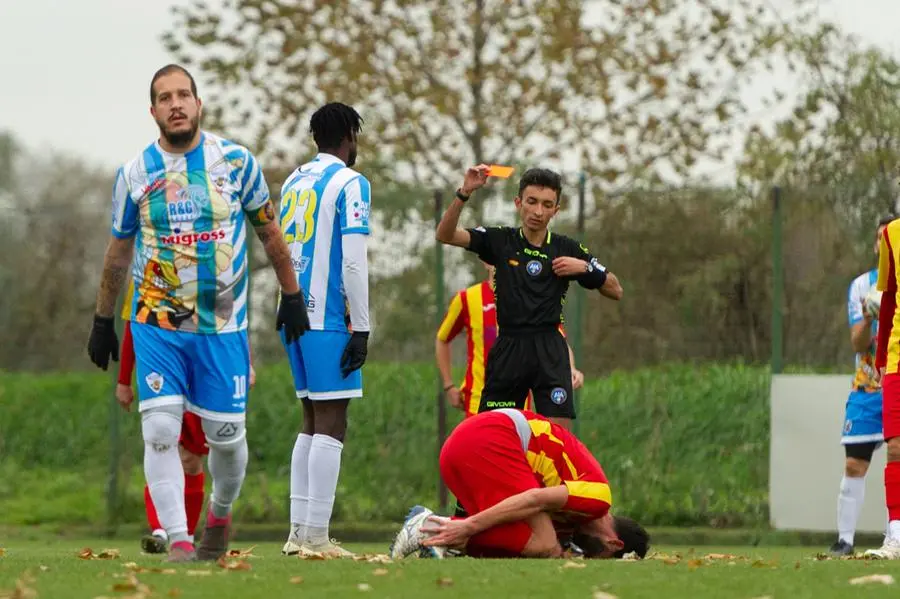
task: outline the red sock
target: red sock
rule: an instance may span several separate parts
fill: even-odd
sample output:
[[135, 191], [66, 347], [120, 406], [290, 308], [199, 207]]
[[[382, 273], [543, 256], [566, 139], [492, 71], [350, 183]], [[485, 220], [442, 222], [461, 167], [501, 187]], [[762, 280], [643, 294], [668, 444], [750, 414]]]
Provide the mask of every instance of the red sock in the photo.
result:
[[151, 532], [163, 528], [160, 523], [149, 491], [149, 487], [145, 484], [144, 495], [145, 507], [147, 519]]
[[204, 504], [205, 494], [204, 486], [205, 480], [204, 472], [201, 471], [198, 475], [185, 475], [185, 503], [188, 531], [189, 536], [194, 534], [197, 527]]
[[900, 462], [888, 462], [885, 469], [885, 480], [886, 502], [890, 521], [900, 521]]

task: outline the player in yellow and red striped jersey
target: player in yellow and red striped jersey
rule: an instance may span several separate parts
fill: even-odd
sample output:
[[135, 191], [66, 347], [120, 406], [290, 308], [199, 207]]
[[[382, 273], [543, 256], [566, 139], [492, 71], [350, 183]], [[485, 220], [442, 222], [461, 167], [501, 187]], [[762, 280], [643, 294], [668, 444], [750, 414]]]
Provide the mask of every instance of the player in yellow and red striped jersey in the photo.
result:
[[[444, 385], [444, 390], [450, 405], [462, 410], [467, 418], [478, 412], [484, 386], [487, 358], [498, 334], [493, 278], [494, 266], [483, 263], [488, 272], [487, 279], [458, 292], [453, 298], [436, 335], [435, 350], [437, 363]], [[462, 384], [458, 388], [452, 381], [450, 343], [464, 330], [466, 331], [467, 361], [466, 370]], [[583, 383], [583, 373], [575, 368], [573, 353], [570, 346], [569, 351], [573, 388], [577, 390]], [[529, 391], [524, 404], [508, 406], [529, 410], [533, 410], [532, 395]], [[565, 336], [565, 329], [560, 325], [560, 332]]]
[[887, 445], [887, 462], [884, 473], [885, 492], [889, 523], [883, 546], [866, 552], [865, 556], [880, 559], [900, 559], [900, 314], [897, 310], [898, 298], [898, 271], [900, 267], [900, 220], [894, 220], [885, 227], [880, 240], [878, 275], [876, 287], [882, 294], [879, 314], [876, 349], [875, 367], [882, 384], [882, 421], [883, 437]]
[[465, 518], [442, 518], [421, 506], [414, 506], [391, 548], [391, 557], [397, 559], [416, 553], [440, 557], [446, 549], [463, 550], [469, 557], [561, 557], [564, 553], [559, 538], [572, 535], [587, 557], [606, 558], [621, 557], [633, 551], [642, 559], [649, 548], [649, 534], [631, 519], [611, 516], [612, 498], [609, 483], [598, 461], [576, 437], [562, 426], [531, 412], [505, 408], [481, 413], [463, 421], [450, 435], [440, 453], [440, 476], [470, 515]]
[[[193, 538], [205, 502], [205, 476], [203, 466], [203, 458], [209, 451], [202, 428], [201, 418], [193, 412], [184, 411], [181, 435], [179, 441], [179, 452], [185, 475], [185, 483], [184, 492], [188, 531], [189, 537]], [[134, 392], [131, 386], [135, 363], [135, 356], [130, 324], [133, 316], [134, 309], [134, 282], [130, 281], [124, 299], [121, 315], [124, 325], [116, 395], [118, 403], [129, 412], [134, 399]], [[160, 522], [147, 485], [145, 483], [144, 494], [145, 510], [150, 532], [141, 539], [142, 550], [149, 553], [163, 553], [167, 550], [168, 538]], [[251, 389], [255, 383], [255, 373], [251, 364], [249, 385]]]

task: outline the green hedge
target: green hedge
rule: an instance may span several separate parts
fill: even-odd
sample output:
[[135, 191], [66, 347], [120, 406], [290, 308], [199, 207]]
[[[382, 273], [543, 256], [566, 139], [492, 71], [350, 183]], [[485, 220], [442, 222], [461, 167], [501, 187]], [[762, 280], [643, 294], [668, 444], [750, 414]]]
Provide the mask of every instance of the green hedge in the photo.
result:
[[[581, 437], [596, 454], [611, 481], [617, 508], [653, 525], [754, 525], [767, 523], [768, 405], [768, 371], [762, 368], [737, 365], [673, 366], [619, 373], [587, 382], [579, 408]], [[0, 513], [5, 524], [100, 524], [106, 519], [106, 489], [110, 459], [110, 377], [102, 373], [43, 375], [0, 373]], [[365, 375], [366, 398], [352, 403], [334, 519], [349, 522], [398, 520], [414, 502], [435, 503], [437, 490], [436, 385], [431, 364], [367, 364]], [[288, 517], [289, 462], [301, 418], [286, 365], [274, 365], [260, 369], [258, 386], [251, 392], [248, 425], [251, 454], [248, 477], [238, 508], [240, 520], [248, 522], [286, 522]], [[121, 438], [119, 522], [137, 522], [143, 519], [142, 445], [137, 413], [119, 415]], [[451, 427], [460, 420], [456, 413], [451, 413]]]

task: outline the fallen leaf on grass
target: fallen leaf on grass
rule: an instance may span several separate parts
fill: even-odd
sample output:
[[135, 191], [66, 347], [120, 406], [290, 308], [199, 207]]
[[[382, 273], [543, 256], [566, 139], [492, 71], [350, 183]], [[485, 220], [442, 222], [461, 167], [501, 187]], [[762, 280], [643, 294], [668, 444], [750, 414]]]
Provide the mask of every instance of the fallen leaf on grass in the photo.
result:
[[767, 561], [760, 559], [756, 559], [751, 565], [751, 567], [756, 568], [773, 568], [773, 569], [778, 567], [778, 562], [774, 561]]
[[633, 562], [640, 561], [641, 559], [634, 550], [623, 555], [618, 561]]
[[455, 583], [454, 582], [451, 578], [447, 577], [438, 578], [436, 582], [439, 587], [447, 587], [451, 586]]
[[49, 571], [50, 568], [48, 566], [44, 565], [40, 565], [39, 568], [42, 572], [45, 572]]
[[369, 584], [365, 583], [361, 583], [357, 585], [358, 590], [361, 591], [365, 592], [366, 591], [370, 591], [372, 588]]
[[189, 576], [208, 576], [212, 574], [212, 570], [186, 570], [185, 573]]
[[181, 596], [182, 592], [179, 588], [175, 587], [175, 588], [170, 589], [168, 593], [167, 594], [168, 597], [176, 598]]
[[320, 561], [328, 559], [335, 559], [333, 558], [327, 557], [323, 554], [319, 552], [312, 552], [310, 553], [302, 554], [298, 554], [299, 559], [303, 560], [312, 561]]
[[571, 561], [567, 561], [560, 567], [564, 569], [569, 569], [573, 568], [578, 569], [585, 568], [586, 564], [583, 562]]
[[695, 570], [702, 566], [704, 562], [700, 559], [692, 559], [687, 562], [688, 569], [691, 570]]
[[38, 595], [36, 591], [28, 586], [28, 582], [25, 578], [21, 578], [16, 581], [16, 588], [12, 591], [4, 591], [0, 590], [0, 598], [5, 599], [34, 599], [38, 597]]
[[6, 549], [4, 548], [0, 548], [0, 557], [1, 557], [5, 556], [6, 552]]
[[849, 581], [850, 585], [869, 584], [878, 583], [886, 585], [890, 585], [895, 583], [893, 576], [886, 574], [874, 574], [876, 575], [871, 575], [854, 578]]
[[227, 557], [255, 557], [252, 552], [258, 545], [254, 545], [244, 550], [236, 549], [228, 550]]
[[618, 596], [603, 591], [595, 590], [593, 594], [593, 599], [618, 599]]
[[358, 554], [351, 558], [355, 561], [371, 563], [376, 564], [387, 564], [392, 563], [391, 558], [386, 554]]
[[676, 565], [681, 562], [680, 558], [668, 558], [664, 560], [663, 559], [663, 563], [667, 565]]
[[734, 555], [730, 554], [723, 554], [713, 553], [705, 556], [704, 559], [711, 561], [728, 560], [730, 561], [739, 559], [739, 556]]
[[85, 547], [77, 555], [78, 558], [87, 560], [96, 559], [106, 560], [119, 558], [120, 554], [119, 550], [115, 549], [105, 549], [99, 553], [95, 553], [91, 548]]
[[377, 568], [371, 573], [376, 576], [381, 576], [386, 575], [390, 572], [386, 569], [384, 568]]
[[244, 560], [239, 560], [229, 561], [224, 558], [220, 558], [217, 561], [217, 565], [221, 568], [228, 570], [238, 570], [242, 571], [251, 570], [251, 566], [250, 563]]
[[304, 580], [302, 576], [294, 576], [289, 579], [290, 584], [299, 584], [303, 583]]

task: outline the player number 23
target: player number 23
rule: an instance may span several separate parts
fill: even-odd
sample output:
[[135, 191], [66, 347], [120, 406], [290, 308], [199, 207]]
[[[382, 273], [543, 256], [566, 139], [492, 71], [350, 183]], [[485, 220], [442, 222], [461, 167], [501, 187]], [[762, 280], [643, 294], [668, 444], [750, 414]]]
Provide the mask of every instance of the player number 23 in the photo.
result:
[[[284, 238], [287, 243], [297, 242], [302, 243], [308, 242], [313, 235], [315, 224], [313, 218], [317, 204], [317, 195], [314, 189], [304, 189], [299, 192], [291, 190], [282, 197], [283, 213], [280, 225], [285, 234]], [[295, 223], [294, 229], [289, 231], [290, 223]]]

